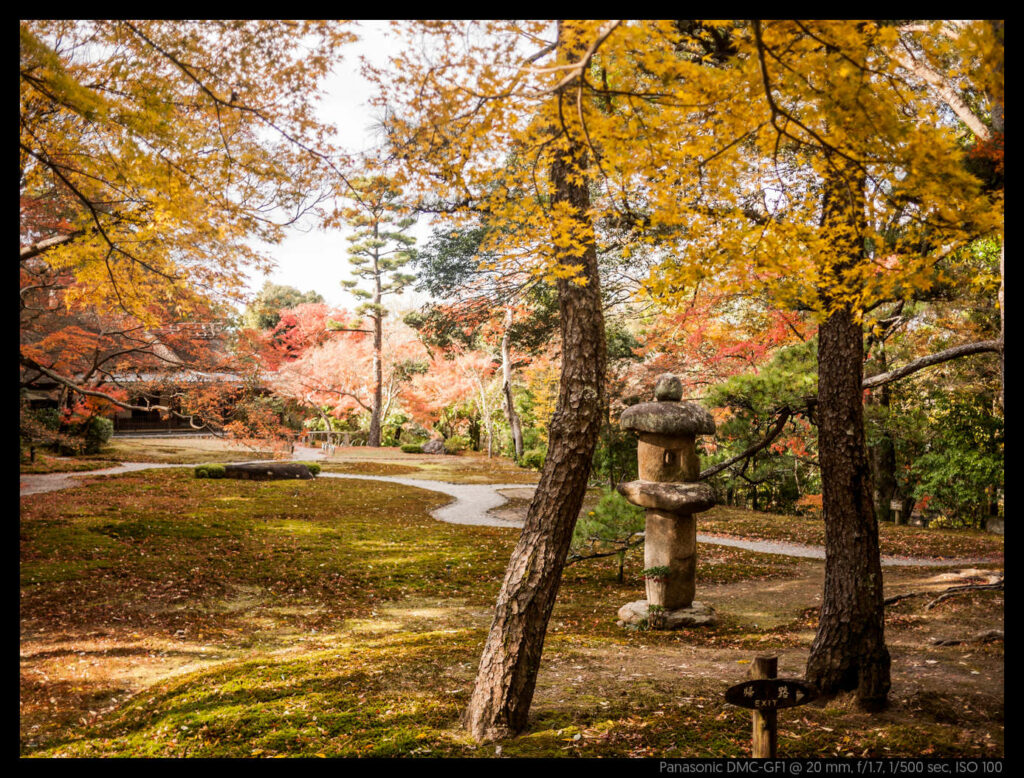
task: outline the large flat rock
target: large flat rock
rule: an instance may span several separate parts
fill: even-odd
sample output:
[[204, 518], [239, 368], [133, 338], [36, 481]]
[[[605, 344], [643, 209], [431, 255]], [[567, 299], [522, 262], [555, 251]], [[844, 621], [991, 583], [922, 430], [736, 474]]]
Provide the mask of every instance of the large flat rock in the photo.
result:
[[618, 610], [619, 626], [636, 629], [652, 629], [667, 630], [688, 627], [715, 626], [718, 622], [718, 617], [712, 607], [695, 600], [690, 607], [671, 610], [665, 610], [651, 615], [648, 601], [644, 599], [628, 603]]
[[313, 479], [313, 475], [305, 464], [293, 463], [242, 463], [242, 464], [225, 464], [225, 477], [246, 480]]

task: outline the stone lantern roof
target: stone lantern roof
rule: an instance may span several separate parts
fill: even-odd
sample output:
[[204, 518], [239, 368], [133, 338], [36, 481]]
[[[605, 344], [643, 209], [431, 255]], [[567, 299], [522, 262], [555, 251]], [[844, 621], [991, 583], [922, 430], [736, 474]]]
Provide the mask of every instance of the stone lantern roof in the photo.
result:
[[637, 432], [673, 437], [692, 437], [699, 434], [706, 435], [714, 434], [715, 428], [714, 420], [709, 412], [701, 406], [688, 402], [681, 402], [682, 388], [680, 380], [672, 374], [662, 374], [658, 379], [655, 390], [656, 401], [638, 404], [627, 409], [620, 415], [620, 427]]

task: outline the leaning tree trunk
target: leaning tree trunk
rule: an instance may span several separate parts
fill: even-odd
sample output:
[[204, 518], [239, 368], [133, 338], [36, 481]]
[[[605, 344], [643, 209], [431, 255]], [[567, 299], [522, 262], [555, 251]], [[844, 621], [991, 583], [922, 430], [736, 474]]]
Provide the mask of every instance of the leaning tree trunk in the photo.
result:
[[561, 157], [551, 165], [554, 204], [568, 203], [588, 240], [583, 255], [559, 257], [565, 264], [583, 264], [584, 286], [560, 278], [558, 287], [562, 349], [562, 366], [557, 407], [550, 424], [547, 457], [519, 539], [510, 560], [496, 605], [494, 617], [480, 662], [475, 685], [465, 716], [465, 727], [480, 741], [510, 736], [526, 728], [547, 626], [553, 608], [574, 527], [583, 501], [603, 414], [606, 352], [603, 320], [592, 226], [588, 221], [589, 197], [586, 180], [579, 172], [584, 168], [584, 152], [577, 146], [570, 146], [569, 161]]
[[823, 295], [832, 310], [819, 328], [817, 416], [825, 530], [825, 581], [818, 629], [808, 657], [806, 677], [825, 694], [856, 689], [859, 704], [868, 710], [884, 707], [890, 684], [890, 657], [884, 641], [884, 608], [878, 536], [864, 428], [862, 379], [863, 345], [862, 327], [848, 304], [840, 303], [844, 271], [862, 255], [863, 179], [856, 174], [827, 181], [823, 206], [823, 226], [831, 239], [835, 257], [826, 261], [825, 278], [833, 283]]

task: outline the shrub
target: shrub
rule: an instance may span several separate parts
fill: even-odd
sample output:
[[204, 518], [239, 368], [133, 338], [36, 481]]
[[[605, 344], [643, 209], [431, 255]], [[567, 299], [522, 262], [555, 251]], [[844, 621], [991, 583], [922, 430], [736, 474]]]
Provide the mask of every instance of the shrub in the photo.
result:
[[633, 505], [615, 490], [605, 489], [595, 508], [579, 518], [575, 526], [571, 547], [584, 558], [590, 554], [616, 550], [619, 564], [617, 580], [622, 581], [625, 556], [630, 547], [636, 533], [643, 531], [645, 526], [645, 513], [643, 509]]
[[409, 453], [422, 453], [423, 443], [418, 443], [416, 444], [404, 444], [400, 446], [402, 452]]
[[823, 498], [822, 494], [808, 494], [803, 496], [795, 502], [795, 507], [798, 513], [802, 515], [808, 515], [817, 518], [821, 518], [823, 507]]
[[400, 445], [412, 445], [417, 444], [422, 445], [422, 443], [429, 439], [430, 435], [429, 431], [420, 425], [414, 422], [402, 428], [398, 441]]
[[19, 419], [19, 431], [22, 461], [32, 461], [37, 447], [58, 445], [63, 436], [59, 435], [60, 414], [56, 409], [48, 408], [33, 410], [29, 408], [27, 402], [23, 399], [21, 403]]
[[470, 444], [469, 438], [459, 435], [452, 435], [444, 440], [444, 449], [446, 454], [455, 454], [468, 448]]
[[303, 461], [299, 462], [296, 462], [296, 464], [301, 464], [307, 466], [311, 474], [315, 477], [319, 475], [322, 469], [321, 465], [319, 463], [307, 461]]
[[217, 463], [205, 464], [196, 466], [194, 470], [195, 477], [200, 478], [223, 478], [225, 475], [225, 465]]
[[546, 456], [546, 449], [540, 448], [525, 451], [520, 460], [520, 466], [527, 468], [539, 469], [543, 466]]
[[45, 429], [53, 431], [57, 431], [60, 427], [61, 415], [59, 411], [55, 408], [43, 408], [32, 411], [32, 415], [37, 422]]
[[81, 433], [84, 440], [84, 453], [89, 454], [98, 453], [111, 439], [113, 432], [113, 421], [104, 417], [96, 416], [83, 423]]

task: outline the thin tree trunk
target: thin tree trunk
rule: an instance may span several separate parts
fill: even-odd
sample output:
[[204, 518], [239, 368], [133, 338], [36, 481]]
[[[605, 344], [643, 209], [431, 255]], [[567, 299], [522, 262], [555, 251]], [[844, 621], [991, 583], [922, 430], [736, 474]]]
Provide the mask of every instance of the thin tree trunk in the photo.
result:
[[575, 523], [580, 510], [603, 417], [606, 347], [592, 224], [586, 214], [590, 206], [586, 178], [581, 174], [586, 165], [583, 148], [570, 140], [551, 166], [550, 176], [554, 187], [553, 206], [563, 203], [570, 206], [587, 241], [583, 254], [559, 256], [565, 264], [582, 264], [583, 286], [561, 278], [557, 283], [562, 343], [562, 365], [557, 408], [550, 423], [548, 454], [518, 542], [512, 554], [497, 601], [494, 618], [482, 653], [475, 684], [463, 723], [478, 741], [510, 736], [525, 729], [549, 619], [553, 608]]
[[999, 407], [1005, 411], [1005, 406], [1004, 402], [1005, 396], [1005, 322], [1004, 289], [1004, 260], [1005, 236], [1001, 236], [1000, 243], [1000, 286], [998, 294], [998, 302], [1000, 314], [1000, 382]]
[[514, 447], [514, 459], [517, 464], [521, 460], [523, 453], [523, 441], [521, 423], [518, 413], [515, 408], [511, 380], [511, 352], [509, 338], [509, 332], [512, 322], [512, 311], [510, 307], [506, 309], [503, 325], [504, 329], [501, 344], [502, 368], [503, 381], [502, 392], [505, 412], [508, 419]]
[[480, 400], [480, 406], [488, 439], [487, 444], [487, 455], [490, 459], [493, 454], [493, 421], [491, 417], [491, 412], [488, 406], [486, 398], [486, 390], [482, 381], [478, 376], [474, 376], [477, 387]]
[[[374, 270], [375, 290], [373, 299], [374, 305], [374, 329], [373, 333], [374, 343], [373, 361], [372, 368], [373, 372], [374, 390], [367, 444], [368, 446], [379, 447], [381, 443], [381, 430], [382, 388], [383, 384], [382, 367], [383, 313], [381, 309], [382, 290], [381, 285], [381, 273], [375, 253], [374, 260]], [[378, 226], [374, 224], [374, 240], [379, 238]]]
[[875, 511], [878, 521], [888, 521], [891, 513], [891, 503], [895, 499], [897, 486], [895, 475], [896, 460], [895, 455], [895, 448], [891, 437], [886, 431], [871, 452], [871, 463], [873, 482], [877, 485], [875, 489]]
[[834, 256], [826, 258], [826, 278], [836, 284], [822, 293], [833, 309], [819, 327], [818, 367], [819, 385], [816, 409], [819, 432], [819, 458], [822, 479], [826, 561], [824, 590], [818, 629], [809, 654], [806, 676], [824, 695], [856, 689], [859, 705], [870, 710], [884, 707], [890, 686], [890, 657], [884, 641], [884, 610], [878, 537], [864, 431], [862, 378], [863, 350], [862, 326], [848, 305], [842, 302], [843, 272], [861, 254], [864, 215], [863, 178], [855, 173], [846, 176], [837, 174], [825, 183], [822, 224], [832, 240]]
[[901, 499], [900, 519], [895, 523], [902, 525], [908, 525], [916, 502], [908, 488], [908, 492]]
[[[879, 521], [888, 520], [890, 513], [890, 504], [896, 494], [896, 463], [894, 442], [888, 428], [888, 417], [890, 405], [890, 393], [888, 385], [884, 385], [876, 392], [871, 392], [868, 399], [868, 404], [874, 404], [881, 408], [883, 417], [878, 442], [870, 449], [870, 460], [875, 499], [875, 514]], [[886, 370], [886, 360], [883, 343], [877, 351], [882, 371]]]
[[612, 451], [612, 432], [610, 420], [610, 405], [606, 403], [604, 418], [604, 425], [607, 456], [607, 462], [609, 489], [614, 489], [616, 485], [613, 462]]

